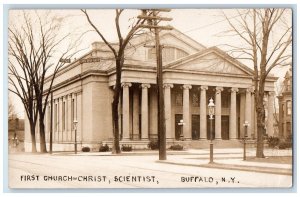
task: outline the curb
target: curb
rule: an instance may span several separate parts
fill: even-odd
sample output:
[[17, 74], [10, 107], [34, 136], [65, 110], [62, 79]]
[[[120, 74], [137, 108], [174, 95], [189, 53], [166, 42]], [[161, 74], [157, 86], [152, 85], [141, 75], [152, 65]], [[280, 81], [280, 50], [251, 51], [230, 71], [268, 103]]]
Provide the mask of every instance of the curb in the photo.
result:
[[198, 164], [200, 165], [194, 164], [182, 163], [167, 161], [156, 161], [157, 163], [161, 163], [186, 166], [196, 167], [211, 168], [229, 170], [233, 170], [248, 171], [260, 173], [276, 174], [281, 175], [287, 175], [292, 176], [293, 174], [292, 169], [273, 168], [267, 168], [255, 166], [250, 166], [231, 164], [233, 165], [228, 164], [216, 163], [215, 162], [211, 164]]

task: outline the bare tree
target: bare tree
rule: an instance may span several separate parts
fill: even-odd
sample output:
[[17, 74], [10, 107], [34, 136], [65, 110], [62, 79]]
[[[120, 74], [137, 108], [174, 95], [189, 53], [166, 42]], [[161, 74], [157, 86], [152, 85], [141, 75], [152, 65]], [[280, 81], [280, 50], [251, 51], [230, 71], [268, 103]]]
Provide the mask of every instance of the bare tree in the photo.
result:
[[32, 152], [37, 152], [36, 147], [35, 128], [37, 120], [37, 108], [34, 107], [35, 97], [34, 99], [34, 94], [33, 81], [31, 75], [32, 75], [33, 65], [30, 65], [27, 57], [28, 51], [25, 44], [26, 40], [24, 35], [16, 29], [9, 28], [9, 60], [9, 90], [20, 98], [24, 106], [27, 117], [30, 125], [30, 129], [32, 146]]
[[122, 12], [123, 14], [124, 9], [116, 9], [115, 21], [115, 25], [118, 38], [117, 46], [115, 46], [107, 40], [99, 28], [95, 26], [94, 22], [91, 19], [88, 13], [85, 9], [80, 10], [84, 13], [88, 21], [91, 26], [96, 32], [100, 37], [105, 44], [106, 44], [113, 54], [115, 60], [116, 72], [116, 80], [115, 84], [114, 91], [112, 106], [113, 130], [114, 137], [113, 148], [113, 153], [120, 154], [119, 135], [119, 130], [118, 115], [119, 117], [118, 111], [119, 99], [122, 88], [121, 87], [121, 81], [122, 69], [124, 62], [125, 58], [124, 56], [125, 50], [128, 44], [133, 37], [139, 32], [140, 26], [146, 22], [146, 19], [137, 19], [129, 28], [129, 32], [123, 37], [120, 26], [120, 19]]
[[257, 119], [257, 144], [256, 157], [263, 158], [264, 156], [264, 151], [263, 143], [265, 131], [265, 114], [263, 102], [266, 79], [272, 69], [277, 66], [282, 66], [289, 65], [291, 61], [292, 26], [290, 21], [288, 23], [285, 17], [290, 15], [291, 10], [285, 9], [269, 8], [271, 9], [259, 9], [237, 10], [238, 16], [230, 19], [224, 12], [224, 16], [231, 28], [228, 32], [231, 36], [237, 36], [240, 40], [242, 45], [236, 46], [230, 45], [236, 57], [242, 59], [250, 61], [254, 70], [253, 78], [254, 82], [254, 89], [256, 109]]
[[[45, 16], [41, 16], [38, 12], [31, 13], [23, 12], [24, 23], [19, 29], [15, 28], [10, 28], [9, 30], [12, 36], [9, 46], [10, 46], [11, 55], [16, 61], [10, 61], [10, 71], [15, 78], [19, 79], [19, 83], [15, 84], [13, 80], [10, 80], [16, 91], [20, 86], [23, 92], [14, 91], [21, 99], [26, 96], [23, 103], [24, 105], [29, 105], [28, 114], [29, 120], [32, 121], [32, 136], [35, 135], [34, 129], [38, 116], [39, 122], [40, 144], [40, 152], [47, 152], [46, 148], [45, 131], [44, 119], [49, 96], [51, 94], [54, 80], [57, 74], [67, 61], [60, 61], [63, 59], [69, 59], [76, 53], [71, 53], [72, 49], [78, 44], [79, 39], [67, 45], [68, 47], [61, 52], [62, 43], [67, 44], [63, 42], [72, 34], [70, 33], [62, 33], [60, 32], [62, 25], [63, 18], [52, 16], [54, 17], [49, 17], [50, 12], [43, 13]], [[22, 76], [19, 76], [20, 67], [22, 71]], [[23, 83], [27, 84], [27, 88], [23, 88]], [[14, 65], [17, 61], [18, 68]], [[32, 114], [29, 112], [35, 112]]]

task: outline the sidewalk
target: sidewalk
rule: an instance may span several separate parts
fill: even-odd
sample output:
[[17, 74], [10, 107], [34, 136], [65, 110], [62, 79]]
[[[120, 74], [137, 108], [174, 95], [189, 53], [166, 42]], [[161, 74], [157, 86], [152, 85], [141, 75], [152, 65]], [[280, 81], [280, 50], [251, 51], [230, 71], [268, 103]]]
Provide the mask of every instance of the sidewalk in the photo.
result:
[[[252, 171], [252, 172], [265, 173], [277, 174], [286, 175], [292, 175], [292, 164], [284, 162], [282, 163], [270, 162], [258, 161], [254, 161], [256, 148], [248, 148], [246, 152], [247, 157], [246, 161], [243, 161], [243, 148], [237, 148], [219, 149], [215, 148], [213, 152], [214, 160], [214, 164], [209, 164], [209, 149], [190, 149], [182, 151], [175, 151], [167, 150], [167, 160], [164, 161], [158, 160], [156, 162], [176, 165], [189, 166], [208, 168], [224, 169], [229, 170]], [[136, 150], [131, 152], [123, 152], [119, 155], [115, 155], [110, 152], [78, 152], [76, 156], [116, 156], [114, 157], [123, 156], [158, 156], [158, 150]], [[279, 158], [283, 157], [287, 158], [292, 156], [292, 150], [265, 149], [264, 152], [266, 159], [269, 157], [275, 157]], [[75, 156], [75, 155], [74, 152], [56, 152], [51, 155]]]
[[[157, 161], [157, 162], [177, 165], [190, 166], [209, 168], [225, 169], [230, 170], [251, 171], [261, 173], [266, 173], [288, 175], [292, 175], [292, 164], [273, 163], [260, 161], [258, 162], [247, 159], [243, 162], [243, 149], [214, 149], [214, 163], [209, 164], [209, 149], [193, 150], [187, 151], [194, 154], [188, 154], [184, 156], [175, 156], [170, 155], [167, 160], [163, 161]], [[277, 150], [267, 149], [264, 151], [266, 159], [269, 157], [292, 157], [292, 150]], [[247, 158], [254, 158], [255, 154], [255, 149], [247, 149]]]

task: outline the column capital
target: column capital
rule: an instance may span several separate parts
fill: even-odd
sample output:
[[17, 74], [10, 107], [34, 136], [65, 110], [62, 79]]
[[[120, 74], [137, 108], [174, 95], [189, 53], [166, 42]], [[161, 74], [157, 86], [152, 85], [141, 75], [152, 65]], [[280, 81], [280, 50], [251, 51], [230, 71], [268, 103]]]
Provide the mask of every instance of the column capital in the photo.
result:
[[173, 88], [175, 86], [172, 84], [166, 83], [162, 85], [164, 86], [162, 87], [167, 88]]
[[147, 83], [143, 84], [142, 84], [139, 86], [143, 89], [145, 89], [146, 87], [146, 89], [151, 87], [151, 85]]
[[274, 96], [275, 92], [273, 91], [269, 91], [268, 94], [270, 96]]
[[131, 83], [125, 82], [120, 85], [123, 87], [131, 87], [133, 85]]
[[192, 87], [193, 86], [189, 84], [185, 84], [181, 87], [183, 87], [183, 89], [191, 89]]
[[253, 87], [249, 87], [251, 88], [247, 88], [246, 91], [247, 92], [253, 93], [254, 91]]
[[200, 86], [200, 88], [198, 88], [202, 91], [204, 91], [208, 90], [208, 86]]
[[234, 87], [232, 89], [231, 87], [231, 92], [235, 92], [235, 93], [239, 91], [239, 89]]
[[217, 94], [221, 93], [222, 90], [223, 92], [223, 87], [217, 86], [216, 88], [216, 92]]

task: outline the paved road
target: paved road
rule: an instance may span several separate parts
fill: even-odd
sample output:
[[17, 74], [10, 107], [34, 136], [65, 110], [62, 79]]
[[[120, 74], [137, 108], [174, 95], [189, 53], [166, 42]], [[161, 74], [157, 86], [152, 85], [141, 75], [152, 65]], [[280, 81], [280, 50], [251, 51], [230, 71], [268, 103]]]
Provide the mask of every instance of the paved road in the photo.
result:
[[[28, 154], [9, 154], [9, 186], [12, 188], [99, 188], [209, 188], [216, 187], [221, 188], [234, 187], [238, 188], [243, 187], [251, 188], [256, 187], [290, 187], [292, 184], [292, 176], [250, 172], [208, 168], [174, 165], [156, 162], [158, 157], [155, 155], [108, 156], [82, 155], [70, 155]], [[168, 158], [173, 160], [182, 158], [185, 155], [169, 155]]]

